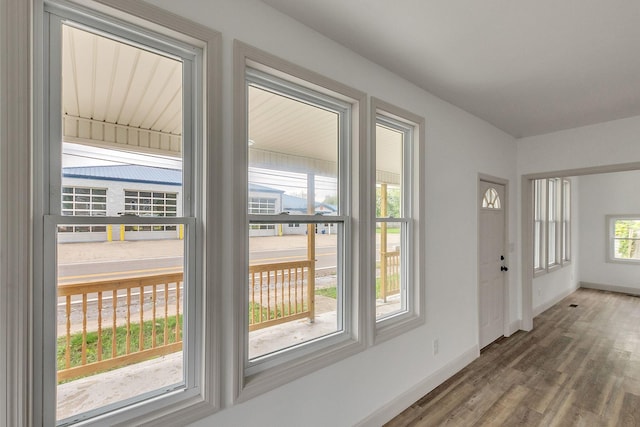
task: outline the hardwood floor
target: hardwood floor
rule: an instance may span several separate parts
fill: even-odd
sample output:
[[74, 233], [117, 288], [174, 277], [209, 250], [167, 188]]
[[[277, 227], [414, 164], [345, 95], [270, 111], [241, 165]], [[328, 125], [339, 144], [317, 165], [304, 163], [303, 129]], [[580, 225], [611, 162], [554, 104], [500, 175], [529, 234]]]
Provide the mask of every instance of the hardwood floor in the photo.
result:
[[640, 297], [585, 289], [580, 289], [534, 319], [534, 331], [527, 333], [519, 332], [508, 338], [502, 338], [484, 349], [479, 358], [389, 422], [388, 426], [640, 426]]

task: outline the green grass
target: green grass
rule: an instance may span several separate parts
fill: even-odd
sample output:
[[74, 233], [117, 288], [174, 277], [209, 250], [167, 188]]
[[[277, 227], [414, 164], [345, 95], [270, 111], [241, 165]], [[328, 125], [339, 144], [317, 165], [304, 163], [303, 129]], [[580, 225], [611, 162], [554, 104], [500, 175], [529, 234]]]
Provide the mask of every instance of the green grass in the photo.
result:
[[260, 309], [261, 305], [257, 303], [251, 302], [249, 304], [249, 318], [250, 324], [254, 324], [283, 317], [302, 312], [306, 309], [305, 305], [302, 303], [298, 303], [296, 308], [292, 306], [290, 311], [289, 305], [285, 303], [284, 312], [282, 311], [282, 307], [279, 303], [275, 309], [267, 310], [266, 306], [262, 306], [262, 314]]
[[331, 298], [336, 299], [337, 297], [337, 288], [335, 287], [328, 287], [324, 288], [320, 288], [315, 290], [315, 295], [317, 295]]
[[[75, 333], [70, 336], [70, 367], [82, 366], [82, 346], [83, 340], [82, 333]], [[98, 332], [87, 332], [86, 337], [86, 364], [98, 361]], [[102, 360], [112, 359], [112, 345], [113, 329], [102, 329]], [[117, 326], [116, 331], [116, 356], [126, 355], [126, 347], [127, 331], [125, 326]], [[66, 369], [66, 336], [62, 336], [57, 339], [57, 370]], [[140, 323], [131, 323], [130, 328], [130, 353], [138, 351]], [[143, 323], [144, 333], [144, 349], [152, 348], [152, 331], [154, 327], [153, 321], [147, 321]], [[156, 346], [164, 345], [164, 318], [155, 320], [156, 339]], [[175, 343], [176, 338], [175, 331], [176, 323], [176, 316], [171, 316], [167, 318], [168, 334], [167, 344]], [[182, 314], [177, 320], [182, 326]]]
[[[328, 288], [324, 288], [316, 289], [315, 294], [318, 295], [324, 296], [336, 299], [337, 297], [337, 288], [335, 287], [326, 287]], [[380, 299], [380, 289], [381, 281], [379, 277], [377, 277], [376, 280], [376, 299]]]
[[[387, 230], [387, 234], [400, 234], [400, 228], [398, 227], [388, 227]], [[376, 229], [376, 233], [379, 234], [381, 233], [381, 228], [377, 227]]]

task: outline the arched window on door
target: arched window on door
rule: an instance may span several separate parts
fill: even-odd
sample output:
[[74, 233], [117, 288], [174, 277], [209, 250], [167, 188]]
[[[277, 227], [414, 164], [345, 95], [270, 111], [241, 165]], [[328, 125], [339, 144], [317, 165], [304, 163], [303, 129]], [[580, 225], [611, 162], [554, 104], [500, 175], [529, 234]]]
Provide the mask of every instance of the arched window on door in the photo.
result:
[[482, 208], [489, 209], [501, 209], [501, 201], [498, 193], [495, 188], [491, 187], [492, 188], [487, 189], [483, 197], [482, 202]]

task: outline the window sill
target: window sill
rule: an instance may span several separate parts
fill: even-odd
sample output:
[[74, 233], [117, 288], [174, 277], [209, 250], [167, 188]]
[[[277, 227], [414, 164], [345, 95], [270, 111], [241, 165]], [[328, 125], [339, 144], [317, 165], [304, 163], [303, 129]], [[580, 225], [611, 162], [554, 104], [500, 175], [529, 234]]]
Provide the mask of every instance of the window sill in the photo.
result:
[[352, 339], [348, 339], [307, 355], [303, 356], [284, 362], [251, 375], [242, 376], [241, 384], [241, 388], [238, 392], [234, 403], [240, 403], [251, 399], [266, 392], [289, 383], [299, 378], [312, 373], [325, 367], [338, 362], [362, 351], [366, 348], [365, 344], [358, 340]]
[[407, 313], [406, 312], [376, 322], [375, 328], [374, 345], [381, 343], [421, 326], [426, 323], [426, 318], [423, 314]]

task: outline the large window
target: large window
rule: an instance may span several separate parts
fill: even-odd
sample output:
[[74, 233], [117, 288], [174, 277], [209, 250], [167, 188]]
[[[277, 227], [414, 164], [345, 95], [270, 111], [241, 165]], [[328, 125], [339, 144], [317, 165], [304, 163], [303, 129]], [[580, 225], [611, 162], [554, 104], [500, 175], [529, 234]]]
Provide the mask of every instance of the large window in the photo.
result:
[[[204, 151], [203, 105], [210, 106], [210, 101], [203, 102], [203, 52], [199, 47], [142, 29], [75, 6], [71, 9], [50, 2], [45, 6], [44, 62], [44, 135], [36, 160], [48, 173], [35, 182], [42, 199], [35, 203], [44, 218], [41, 236], [34, 238], [42, 253], [36, 252], [36, 305], [43, 308], [34, 314], [34, 425], [64, 425], [96, 421], [103, 424], [173, 423], [156, 419], [166, 407], [207, 402], [210, 411], [211, 398], [204, 388], [211, 386], [213, 362], [204, 362], [202, 354], [213, 338], [204, 316], [210, 316], [210, 297], [204, 289], [203, 232], [205, 196], [200, 178], [206, 182], [209, 173], [204, 166], [209, 154]], [[108, 165], [117, 168], [125, 162], [148, 172], [153, 165], [178, 170], [182, 180], [175, 192], [126, 189], [124, 182], [146, 182], [148, 176], [131, 177], [117, 176], [102, 182], [106, 188], [62, 186], [63, 168], [83, 166], [89, 175]], [[163, 240], [140, 238], [125, 244], [66, 243], [61, 232], [123, 230], [182, 230]], [[153, 10], [158, 22], [171, 20], [165, 13]], [[201, 35], [214, 33], [200, 28]]]
[[372, 265], [375, 282], [371, 283], [371, 292], [375, 292], [376, 339], [382, 331], [389, 332], [396, 326], [421, 320], [420, 296], [424, 293], [421, 287], [420, 270], [415, 262], [420, 252], [420, 225], [418, 220], [420, 213], [419, 179], [416, 179], [416, 172], [422, 170], [420, 140], [422, 119], [379, 100], [374, 99], [372, 103], [372, 114], [375, 113], [372, 150], [374, 154], [375, 173], [373, 179], [375, 194], [371, 209], [375, 214], [375, 255]]
[[607, 215], [608, 233], [608, 261], [613, 262], [636, 263], [640, 263], [640, 215]]
[[248, 260], [243, 269], [237, 269], [236, 297], [237, 307], [242, 313], [238, 350], [243, 360], [240, 393], [247, 396], [283, 383], [352, 352], [362, 340], [355, 328], [362, 304], [354, 299], [360, 270], [356, 262], [360, 243], [351, 238], [356, 217], [353, 212], [358, 202], [354, 190], [360, 183], [357, 166], [360, 159], [352, 155], [360, 149], [358, 123], [363, 115], [358, 106], [363, 94], [277, 59], [240, 43], [236, 43], [236, 75], [245, 77], [235, 90], [239, 107], [236, 124], [239, 137], [235, 142], [237, 164], [245, 163], [244, 172], [238, 169], [233, 181], [246, 183], [245, 194], [236, 194], [234, 205], [236, 212], [247, 212], [245, 226], [235, 231], [244, 238], [245, 244], [239, 244], [237, 258]]
[[569, 179], [557, 178], [532, 180], [533, 190], [533, 215], [534, 223], [533, 236], [534, 248], [533, 255], [534, 275], [542, 274], [569, 262], [571, 258], [570, 248], [571, 244], [571, 185]]
[[[248, 301], [248, 351], [247, 368], [251, 373], [259, 369], [260, 363], [276, 354], [344, 331], [344, 293], [349, 284], [344, 280], [345, 264], [344, 254], [345, 230], [348, 210], [344, 203], [348, 194], [346, 174], [350, 173], [345, 153], [350, 144], [349, 128], [351, 119], [350, 104], [249, 67], [247, 77], [249, 139], [248, 188], [248, 217], [250, 229], [273, 229], [284, 230], [275, 238], [250, 233], [248, 249], [250, 254]], [[278, 216], [276, 198], [256, 197], [252, 195], [256, 186], [283, 191], [283, 195], [302, 199], [306, 209]], [[336, 202], [337, 215], [325, 216], [315, 210], [317, 205], [329, 199]], [[338, 230], [330, 235], [317, 234], [317, 224], [332, 223]], [[307, 233], [303, 236], [283, 232], [290, 223], [304, 227]], [[272, 172], [257, 174], [250, 169], [258, 166]], [[265, 335], [270, 337], [268, 344]]]

